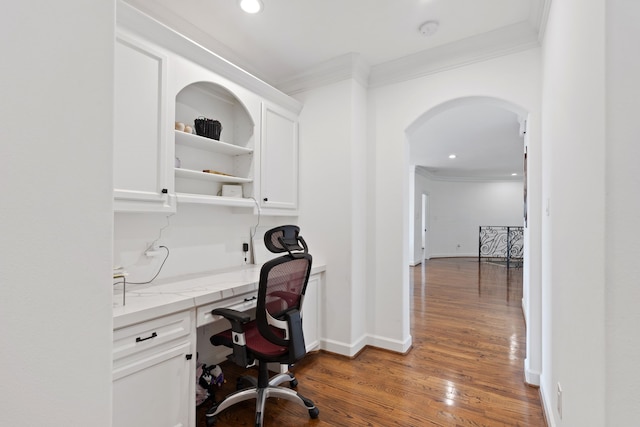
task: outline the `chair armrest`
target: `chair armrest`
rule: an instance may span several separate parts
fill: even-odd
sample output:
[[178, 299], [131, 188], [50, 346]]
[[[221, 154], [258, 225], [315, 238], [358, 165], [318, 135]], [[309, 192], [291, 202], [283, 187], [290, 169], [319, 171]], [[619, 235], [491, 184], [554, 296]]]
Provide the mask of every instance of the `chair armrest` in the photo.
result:
[[243, 324], [249, 322], [251, 318], [248, 314], [233, 309], [227, 308], [217, 308], [212, 310], [211, 315], [217, 315], [222, 316], [231, 321], [232, 320]]
[[[228, 357], [233, 361], [240, 366], [247, 367], [251, 366], [254, 363], [253, 358], [250, 358], [247, 351], [243, 325], [251, 321], [251, 317], [245, 313], [229, 308], [216, 308], [211, 311], [211, 315], [218, 315], [223, 317], [229, 321], [231, 325], [231, 332], [233, 353]], [[212, 343], [216, 345], [213, 340]]]
[[226, 319], [231, 323], [231, 331], [238, 333], [243, 333], [244, 331], [243, 324], [247, 323], [251, 320], [250, 316], [245, 313], [233, 309], [227, 308], [217, 308], [212, 310], [211, 315], [218, 315], [222, 316]]
[[306, 348], [302, 326], [302, 321], [301, 314], [297, 309], [289, 311], [285, 316], [289, 327], [289, 351], [294, 360], [299, 360], [306, 354]]

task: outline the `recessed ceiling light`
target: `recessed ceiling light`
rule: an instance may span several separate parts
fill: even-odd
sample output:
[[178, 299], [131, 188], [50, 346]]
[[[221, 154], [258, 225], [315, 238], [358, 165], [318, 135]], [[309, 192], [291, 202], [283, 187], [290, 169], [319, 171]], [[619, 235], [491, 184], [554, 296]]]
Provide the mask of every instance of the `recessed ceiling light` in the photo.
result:
[[420, 25], [418, 29], [419, 33], [423, 35], [424, 36], [431, 36], [436, 33], [439, 27], [439, 22], [435, 20], [429, 20]]
[[449, 159], [455, 159], [457, 156], [454, 154], [450, 154], [449, 157]]
[[511, 176], [516, 176], [519, 174], [515, 173], [512, 173]]
[[263, 6], [262, 2], [259, 0], [241, 0], [239, 1], [241, 9], [244, 11], [251, 14], [257, 13], [261, 11]]

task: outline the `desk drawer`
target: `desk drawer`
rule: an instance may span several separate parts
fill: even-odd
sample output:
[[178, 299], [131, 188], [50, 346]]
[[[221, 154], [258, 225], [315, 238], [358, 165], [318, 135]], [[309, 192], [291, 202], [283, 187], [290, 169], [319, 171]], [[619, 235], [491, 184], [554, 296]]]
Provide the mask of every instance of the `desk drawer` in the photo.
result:
[[191, 316], [190, 311], [184, 311], [145, 322], [114, 330], [113, 341], [113, 360], [115, 361], [133, 354], [151, 349], [180, 338], [189, 335], [191, 330]]
[[256, 306], [257, 291], [253, 291], [248, 293], [234, 297], [218, 301], [198, 307], [196, 311], [196, 327], [200, 327], [222, 319], [222, 317], [213, 315], [211, 313], [212, 309], [224, 307], [243, 312], [255, 308]]

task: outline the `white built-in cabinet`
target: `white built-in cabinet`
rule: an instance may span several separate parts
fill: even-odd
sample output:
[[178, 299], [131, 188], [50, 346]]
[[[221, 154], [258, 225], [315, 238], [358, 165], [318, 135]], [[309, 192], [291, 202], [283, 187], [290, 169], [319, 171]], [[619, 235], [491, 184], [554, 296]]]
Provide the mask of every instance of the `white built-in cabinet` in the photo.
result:
[[[229, 67], [227, 63], [182, 38], [174, 39], [166, 48], [159, 40], [149, 41], [134, 32], [145, 25], [134, 16], [129, 28], [117, 30], [115, 58], [114, 198], [114, 210], [119, 211], [142, 212], [175, 212], [179, 204], [217, 205], [252, 209], [266, 215], [296, 215], [298, 207], [298, 116], [301, 104], [236, 68], [228, 69], [224, 77], [217, 73], [216, 67]], [[177, 121], [194, 128], [194, 120], [200, 117], [221, 121], [222, 133], [219, 141], [174, 129]], [[243, 197], [230, 197], [222, 194], [224, 185], [241, 187]], [[190, 58], [182, 57], [183, 50], [171, 51], [178, 43]], [[235, 191], [239, 187], [227, 187]]]
[[260, 205], [268, 212], [278, 210], [284, 214], [292, 214], [298, 207], [298, 118], [290, 112], [273, 104], [264, 102], [262, 108], [261, 174], [260, 179], [261, 198]]
[[320, 348], [320, 338], [321, 334], [320, 329], [319, 309], [322, 282], [321, 275], [311, 275], [308, 282], [302, 307], [302, 314], [303, 330], [305, 341], [306, 351], [316, 350]]
[[[298, 207], [298, 115], [302, 107], [298, 102], [173, 31], [148, 18], [126, 3], [118, 1], [116, 10], [118, 24], [115, 47], [114, 210], [121, 212], [175, 212], [181, 204], [218, 205], [253, 210], [265, 215], [296, 215]], [[193, 427], [195, 423], [195, 382], [196, 316], [207, 315], [195, 308], [115, 329], [113, 348], [113, 427], [141, 426]], [[319, 347], [318, 290], [322, 280], [312, 278], [303, 312], [307, 349]], [[175, 121], [191, 125], [198, 116], [221, 121], [223, 129], [219, 141], [175, 130]], [[242, 186], [242, 197], [224, 197], [222, 191], [225, 185]]]
[[[167, 306], [154, 308], [158, 314], [149, 319], [140, 318], [134, 323], [115, 328], [113, 334], [113, 427], [126, 427], [155, 426], [162, 427], [195, 427], [195, 376], [197, 357], [209, 364], [222, 362], [230, 351], [225, 348], [212, 346], [209, 342], [210, 336], [229, 327], [229, 323], [211, 312], [214, 308], [227, 307], [254, 315], [256, 303], [256, 288], [248, 292], [237, 291], [237, 295], [202, 304], [187, 310], [173, 311]], [[324, 272], [318, 272], [310, 276], [302, 308], [303, 328], [307, 352], [319, 349], [322, 334], [320, 314], [324, 279]], [[227, 294], [235, 294], [236, 290], [228, 290]]]
[[167, 133], [167, 57], [151, 48], [141, 41], [120, 33], [115, 40], [115, 68], [114, 91], [115, 98], [114, 133], [114, 207], [115, 211], [175, 211], [170, 193], [170, 182]]
[[113, 341], [113, 427], [124, 427], [156, 426], [161, 427], [186, 427], [195, 425], [194, 408], [195, 404], [195, 322], [193, 310], [189, 310], [114, 330]]
[[[244, 106], [234, 94], [220, 85], [210, 82], [197, 82], [188, 85], [179, 92], [175, 99], [175, 121], [194, 127], [195, 118], [203, 117], [219, 121], [222, 125], [220, 140], [216, 140], [178, 130], [174, 130], [175, 142], [175, 186], [178, 203], [194, 203], [233, 206], [238, 207], [255, 207], [253, 182], [254, 160], [254, 122]], [[223, 185], [236, 186], [241, 189], [242, 197], [225, 197], [222, 193]]]

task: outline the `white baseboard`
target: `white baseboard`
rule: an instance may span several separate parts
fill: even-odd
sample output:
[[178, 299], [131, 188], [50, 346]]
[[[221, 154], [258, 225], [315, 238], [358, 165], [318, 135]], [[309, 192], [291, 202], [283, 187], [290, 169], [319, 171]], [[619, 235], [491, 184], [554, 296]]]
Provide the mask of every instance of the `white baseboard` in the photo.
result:
[[321, 340], [321, 348], [329, 352], [349, 357], [352, 357], [356, 355], [367, 345], [367, 341], [366, 336], [362, 336], [356, 343], [350, 344], [333, 340], [327, 339]]
[[551, 415], [556, 413], [551, 411], [553, 411], [553, 402], [549, 401], [547, 393], [546, 393], [543, 385], [541, 383], [539, 390], [542, 404], [546, 421], [548, 427], [556, 427], [555, 418]]
[[404, 342], [399, 340], [390, 339], [385, 337], [369, 335], [368, 338], [368, 345], [375, 347], [384, 349], [404, 354], [409, 350], [412, 344], [412, 337], [408, 336]]
[[395, 340], [379, 336], [365, 335], [352, 344], [326, 339], [321, 340], [321, 348], [329, 352], [349, 357], [353, 357], [365, 348], [366, 345], [404, 354], [409, 350], [412, 344], [412, 337], [410, 336], [404, 341]]
[[478, 253], [460, 253], [456, 252], [456, 253], [435, 253], [430, 254], [430, 259], [437, 258], [452, 258], [461, 257], [470, 258], [468, 257], [476, 258], [478, 257]]
[[530, 385], [532, 386], [536, 386], [536, 387], [540, 386], [540, 379], [541, 375], [540, 372], [534, 371], [528, 368], [528, 361], [526, 358], [524, 361], [524, 368], [525, 382]]

